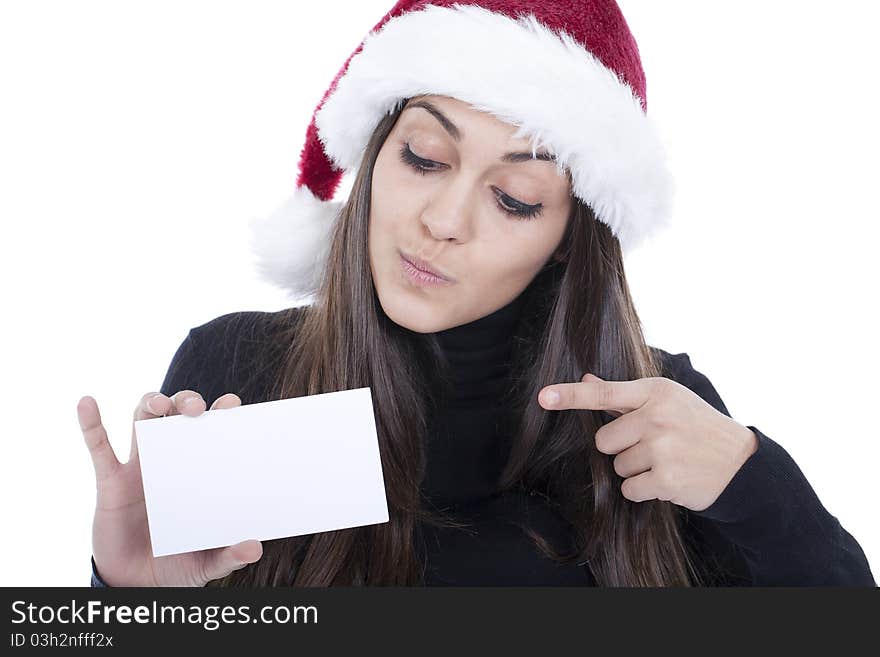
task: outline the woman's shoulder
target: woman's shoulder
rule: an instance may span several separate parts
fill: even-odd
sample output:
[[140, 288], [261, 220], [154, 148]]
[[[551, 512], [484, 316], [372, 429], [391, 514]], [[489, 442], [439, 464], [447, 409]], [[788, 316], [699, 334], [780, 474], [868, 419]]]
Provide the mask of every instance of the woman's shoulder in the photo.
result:
[[191, 328], [175, 354], [167, 370], [161, 391], [169, 395], [181, 389], [197, 390], [203, 395], [209, 407], [217, 397], [229, 392], [237, 393], [245, 404], [262, 401], [280, 366], [290, 338], [290, 330], [301, 317], [306, 306], [298, 306], [275, 311], [263, 311], [245, 310], [226, 313]]
[[696, 368], [692, 362], [691, 357], [688, 352], [671, 352], [655, 346], [648, 346], [656, 357], [661, 369], [661, 376], [677, 382], [696, 393], [718, 410], [726, 415], [730, 414], [714, 385], [706, 374]]
[[302, 316], [308, 306], [295, 306], [276, 311], [243, 310], [225, 313], [192, 328], [190, 332], [193, 340], [202, 345], [211, 345], [215, 347], [230, 347], [241, 343], [264, 342], [291, 328], [294, 323]]
[[675, 379], [687, 373], [693, 369], [689, 354], [686, 352], [671, 352], [656, 346], [648, 346], [661, 368], [662, 376]]

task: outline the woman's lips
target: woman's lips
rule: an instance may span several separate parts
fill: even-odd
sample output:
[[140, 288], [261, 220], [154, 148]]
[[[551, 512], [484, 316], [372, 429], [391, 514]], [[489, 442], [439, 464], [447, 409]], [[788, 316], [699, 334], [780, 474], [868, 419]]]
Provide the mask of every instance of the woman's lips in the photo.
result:
[[417, 283], [424, 285], [450, 285], [454, 282], [439, 275], [423, 269], [412, 262], [401, 252], [400, 257], [401, 266], [410, 279]]
[[454, 281], [451, 277], [447, 276], [431, 267], [428, 263], [413, 256], [411, 256], [399, 250], [400, 255], [414, 267], [426, 273], [453, 283]]

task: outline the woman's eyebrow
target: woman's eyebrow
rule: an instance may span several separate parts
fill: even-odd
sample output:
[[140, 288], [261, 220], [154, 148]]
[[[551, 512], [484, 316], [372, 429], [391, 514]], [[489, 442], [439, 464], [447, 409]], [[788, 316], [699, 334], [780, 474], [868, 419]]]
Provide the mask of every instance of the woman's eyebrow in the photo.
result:
[[[459, 128], [438, 108], [427, 100], [420, 100], [408, 104], [405, 109], [416, 108], [422, 108], [428, 111], [440, 124], [444, 129], [456, 142], [460, 142], [462, 138], [462, 134]], [[512, 163], [535, 160], [539, 160], [553, 162], [557, 161], [555, 156], [542, 150], [538, 150], [533, 157], [532, 152], [509, 152], [501, 156], [502, 161]]]

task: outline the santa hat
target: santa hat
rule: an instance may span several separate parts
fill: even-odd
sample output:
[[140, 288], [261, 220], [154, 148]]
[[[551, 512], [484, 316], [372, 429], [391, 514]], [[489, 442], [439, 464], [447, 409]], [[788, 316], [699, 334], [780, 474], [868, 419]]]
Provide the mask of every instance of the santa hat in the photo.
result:
[[570, 170], [573, 191], [618, 238], [623, 251], [628, 253], [669, 222], [674, 190], [659, 132], [647, 115], [646, 84], [637, 45], [617, 4], [612, 0], [487, 0], [480, 2], [430, 0], [400, 0], [365, 37], [343, 66], [315, 110], [300, 157], [296, 189], [271, 214], [251, 221], [251, 245], [260, 277], [299, 297], [315, 293], [329, 252], [330, 230], [345, 201], [333, 199], [343, 175], [357, 170], [370, 137], [381, 118], [397, 109], [403, 99], [428, 93], [453, 97], [518, 127], [513, 138], [528, 138], [536, 149], [544, 147], [555, 155], [558, 167]]

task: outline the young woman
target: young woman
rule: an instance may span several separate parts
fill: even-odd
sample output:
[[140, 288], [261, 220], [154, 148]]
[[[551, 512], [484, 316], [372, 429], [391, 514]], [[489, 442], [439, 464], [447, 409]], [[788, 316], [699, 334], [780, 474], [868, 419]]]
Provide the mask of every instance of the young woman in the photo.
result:
[[[77, 411], [96, 471], [98, 499], [93, 528], [93, 585], [567, 585], [646, 586], [817, 584], [876, 585], [860, 545], [824, 507], [788, 452], [756, 428], [735, 422], [707, 377], [693, 368], [687, 353], [673, 354], [646, 344], [624, 275], [623, 254], [667, 222], [671, 195], [658, 138], [647, 121], [643, 77], [635, 43], [617, 7], [613, 2], [397, 2], [341, 70], [310, 125], [296, 192], [268, 221], [258, 223], [254, 241], [264, 275], [297, 295], [314, 294], [314, 303], [277, 312], [231, 312], [192, 329], [176, 353], [159, 392], [143, 396], [135, 420], [368, 386], [372, 391], [390, 518], [387, 523], [152, 558], [134, 434], [129, 462], [120, 465], [109, 446], [94, 399], [83, 397]], [[344, 204], [329, 201], [344, 171], [355, 171], [352, 190]]]

